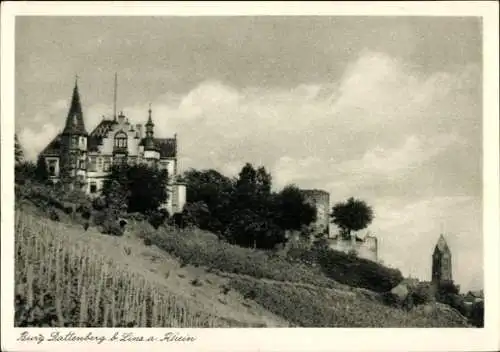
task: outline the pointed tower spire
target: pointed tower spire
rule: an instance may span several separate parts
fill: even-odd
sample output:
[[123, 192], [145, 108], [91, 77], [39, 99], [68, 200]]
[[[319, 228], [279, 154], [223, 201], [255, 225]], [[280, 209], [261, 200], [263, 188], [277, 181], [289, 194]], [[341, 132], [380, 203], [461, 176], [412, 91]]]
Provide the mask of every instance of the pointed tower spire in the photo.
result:
[[152, 120], [152, 114], [151, 103], [149, 104], [148, 115], [148, 120], [146, 124], [145, 123], [146, 129], [146, 136], [152, 138], [154, 133], [153, 128], [154, 128], [154, 124]]
[[87, 136], [87, 132], [85, 128], [81, 103], [78, 88], [78, 75], [75, 78], [75, 84], [72, 97], [70, 108], [67, 117], [65, 127], [62, 133], [68, 135], [70, 134], [83, 135]]
[[148, 120], [146, 124], [145, 123], [146, 131], [145, 146], [145, 150], [153, 150], [157, 147], [155, 147], [154, 138], [153, 139], [154, 132], [153, 127], [154, 129], [154, 124], [152, 120], [152, 113], [151, 104], [149, 104], [148, 115]]
[[146, 124], [147, 127], [148, 125], [154, 127], [154, 124], [152, 120], [152, 114], [151, 103], [149, 103], [148, 116], [148, 120]]

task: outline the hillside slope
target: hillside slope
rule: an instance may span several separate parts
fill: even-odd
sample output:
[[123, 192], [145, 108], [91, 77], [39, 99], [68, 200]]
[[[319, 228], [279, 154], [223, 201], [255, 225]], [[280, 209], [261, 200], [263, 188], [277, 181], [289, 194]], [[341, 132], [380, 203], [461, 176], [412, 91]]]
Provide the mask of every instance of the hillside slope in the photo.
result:
[[[225, 244], [209, 236], [186, 232], [175, 234], [152, 230], [152, 239], [144, 240], [139, 226], [131, 225], [123, 237], [104, 236], [91, 227], [86, 232], [79, 226], [54, 222], [25, 211], [18, 211], [16, 215], [16, 278], [17, 308], [16, 325], [75, 326], [144, 326], [203, 327], [286, 327], [291, 326], [314, 327], [466, 327], [464, 318], [451, 309], [439, 304], [418, 307], [409, 312], [380, 303], [377, 293], [344, 285], [323, 277], [316, 270], [295, 266], [285, 266], [286, 262], [270, 259], [259, 252]], [[294, 275], [294, 269], [305, 281], [290, 280]], [[176, 248], [174, 257], [165, 250]], [[38, 318], [33, 307], [38, 307]], [[287, 273], [279, 273], [284, 270], [292, 270]]]
[[[207, 272], [203, 269], [187, 266], [181, 268], [179, 262], [155, 246], [147, 246], [139, 239], [128, 233], [122, 237], [104, 236], [91, 227], [86, 233], [81, 227], [58, 223], [19, 211], [16, 217], [16, 291], [34, 306], [38, 303], [42, 308], [51, 311], [52, 306], [61, 305], [60, 309], [65, 326], [73, 326], [90, 324], [99, 326], [102, 322], [106, 305], [102, 301], [109, 299], [109, 311], [127, 308], [139, 313], [123, 318], [118, 311], [116, 319], [107, 319], [107, 326], [122, 326], [134, 320], [141, 327], [141, 301], [155, 296], [166, 305], [165, 323], [154, 326], [204, 326], [281, 327], [288, 326], [287, 322], [262, 308], [257, 303], [245, 301], [235, 290], [224, 295], [222, 288], [229, 280]], [[86, 302], [92, 302], [100, 298], [102, 306], [96, 314], [89, 307], [89, 313], [84, 315], [95, 315], [92, 319], [81, 317], [79, 302], [86, 287]], [[41, 297], [48, 293], [57, 297], [61, 296], [72, 297], [66, 302], [53, 302]], [[125, 304], [125, 297], [114, 291], [131, 292], [140, 298]], [[195, 317], [202, 316], [205, 321], [201, 322], [182, 318], [183, 314]], [[115, 298], [106, 297], [105, 293], [110, 294]], [[147, 306], [148, 316], [151, 308]], [[121, 277], [126, 283], [120, 283]], [[179, 312], [173, 313], [178, 308]]]

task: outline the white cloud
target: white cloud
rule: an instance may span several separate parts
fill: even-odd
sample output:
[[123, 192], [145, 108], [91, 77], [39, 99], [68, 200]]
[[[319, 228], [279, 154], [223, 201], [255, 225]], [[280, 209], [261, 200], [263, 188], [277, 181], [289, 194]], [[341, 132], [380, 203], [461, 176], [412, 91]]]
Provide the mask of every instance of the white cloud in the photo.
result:
[[40, 129], [34, 130], [27, 128], [23, 129], [19, 134], [19, 141], [23, 149], [26, 160], [35, 160], [39, 152], [56, 136], [60, 129], [53, 124], [48, 123], [43, 125]]

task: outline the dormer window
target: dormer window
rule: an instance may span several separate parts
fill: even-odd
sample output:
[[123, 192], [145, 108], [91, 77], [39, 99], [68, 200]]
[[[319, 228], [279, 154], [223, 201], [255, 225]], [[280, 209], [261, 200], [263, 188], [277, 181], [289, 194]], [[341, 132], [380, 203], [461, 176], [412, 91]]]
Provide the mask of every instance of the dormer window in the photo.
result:
[[123, 133], [125, 132], [120, 132], [115, 135], [115, 137], [114, 144], [115, 148], [127, 148], [127, 134]]

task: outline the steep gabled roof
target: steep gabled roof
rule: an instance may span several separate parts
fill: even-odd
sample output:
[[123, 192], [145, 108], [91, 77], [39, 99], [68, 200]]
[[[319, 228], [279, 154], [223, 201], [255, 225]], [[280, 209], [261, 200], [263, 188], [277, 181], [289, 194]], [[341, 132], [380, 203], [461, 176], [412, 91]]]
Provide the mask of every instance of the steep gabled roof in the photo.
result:
[[59, 155], [61, 146], [61, 134], [59, 134], [41, 151], [40, 155], [48, 156], [53, 155]]
[[165, 138], [161, 139], [156, 137], [155, 142], [158, 146], [160, 151], [160, 157], [164, 158], [167, 157], [175, 157], [177, 153], [177, 142], [176, 138]]
[[450, 253], [450, 250], [445, 239], [443, 235], [441, 234], [435, 247], [434, 253], [438, 252], [439, 253], [446, 253], [444, 252]]
[[111, 120], [102, 120], [94, 129], [90, 134], [88, 140], [88, 151], [93, 152], [98, 151], [98, 146], [102, 144], [102, 141], [112, 129], [113, 125], [118, 122]]
[[71, 104], [66, 120], [66, 124], [63, 131], [63, 134], [75, 134], [87, 136], [87, 132], [85, 128], [82, 109], [79, 95], [77, 82], [75, 82], [72, 98]]
[[[153, 145], [155, 149], [159, 151], [160, 155], [160, 158], [168, 158], [175, 157], [177, 153], [177, 142], [176, 138], [153, 138], [152, 140], [154, 144]], [[139, 145], [144, 146], [149, 146], [150, 141], [147, 137], [142, 139]]]

